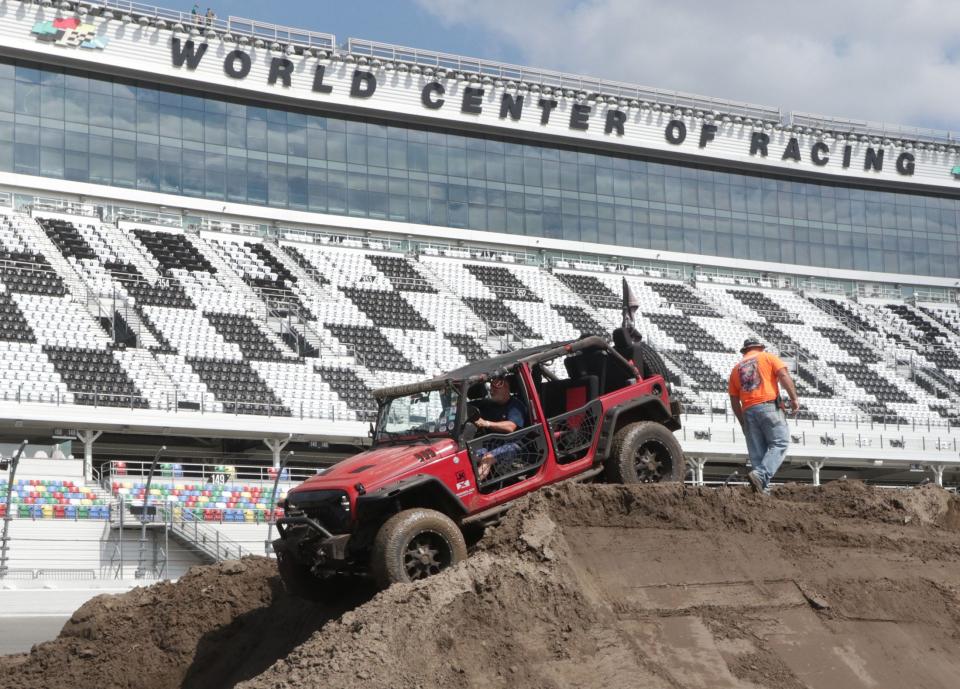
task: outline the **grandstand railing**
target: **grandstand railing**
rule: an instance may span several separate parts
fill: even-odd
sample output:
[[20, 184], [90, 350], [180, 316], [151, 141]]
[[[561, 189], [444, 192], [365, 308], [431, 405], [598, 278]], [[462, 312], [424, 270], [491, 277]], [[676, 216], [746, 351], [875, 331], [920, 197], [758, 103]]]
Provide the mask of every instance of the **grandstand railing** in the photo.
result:
[[[859, 449], [912, 451], [925, 453], [942, 452], [947, 456], [928, 455], [929, 462], [960, 461], [957, 455], [960, 450], [960, 438], [953, 430], [960, 432], [960, 424], [952, 427], [930, 425], [930, 430], [925, 432], [926, 424], [884, 424], [877, 422], [846, 423], [847, 429], [827, 422], [812, 420], [790, 420], [789, 424], [792, 447], [812, 448], [817, 451], [827, 451], [833, 449]], [[702, 426], [688, 425], [686, 420], [679, 434], [682, 441], [708, 440], [714, 443], [743, 443], [743, 434], [738, 424], [728, 423], [718, 426], [709, 423]], [[944, 428], [947, 435], [931, 435], [933, 428]], [[882, 460], [884, 456], [878, 455], [876, 460]]]
[[[152, 410], [172, 413], [193, 412], [239, 416], [277, 417], [320, 420], [325, 421], [357, 421], [357, 414], [365, 414], [369, 409], [348, 409], [345, 413], [335, 401], [325, 404], [327, 411], [313, 412], [305, 401], [290, 406], [247, 399], [232, 400], [206, 397], [203, 393], [199, 401], [180, 399], [178, 390], [167, 394], [160, 400], [146, 397], [141, 394], [123, 394], [102, 392], [98, 389], [75, 390], [63, 389], [58, 384], [52, 392], [44, 391], [24, 391], [22, 382], [17, 389], [4, 388], [0, 393], [0, 401], [13, 402], [20, 404], [32, 403], [51, 404], [58, 406], [68, 404], [80, 406]], [[78, 395], [91, 395], [92, 404], [82, 404], [75, 402]], [[252, 411], [253, 406], [266, 407], [266, 413]], [[141, 405], [140, 400], [146, 400], [147, 406]]]
[[162, 522], [167, 529], [210, 557], [217, 562], [230, 559], [240, 559], [245, 555], [253, 554], [246, 550], [238, 543], [226, 536], [218, 529], [203, 521], [197, 519], [196, 511], [188, 508], [173, 508], [167, 504], [159, 507], [156, 513], [157, 520]]
[[78, 216], [91, 217], [97, 217], [98, 213], [97, 208], [90, 204], [52, 197], [34, 197], [28, 208], [29, 211], [41, 211]]
[[606, 259], [591, 255], [576, 254], [568, 252], [551, 252], [548, 257], [548, 265], [556, 268], [589, 272], [608, 272], [620, 274], [627, 276], [632, 275], [662, 279], [683, 280], [692, 274], [693, 267], [682, 266], [678, 264], [651, 260], [632, 259], [625, 257], [612, 257]]
[[520, 250], [498, 249], [464, 246], [432, 240], [415, 242], [414, 247], [416, 253], [434, 256], [440, 256], [461, 259], [486, 261], [524, 265], [541, 265], [541, 259], [537, 254]]
[[221, 220], [205, 216], [200, 219], [199, 228], [204, 231], [209, 231], [255, 237], [261, 237], [267, 234], [267, 226], [254, 223], [247, 223], [225, 220]]
[[183, 219], [181, 215], [172, 213], [166, 213], [162, 211], [152, 211], [147, 209], [118, 206], [106, 206], [103, 219], [111, 222], [128, 221], [152, 225], [158, 225], [166, 227], [183, 228]]
[[[176, 479], [185, 482], [194, 482], [198, 480], [204, 483], [217, 484], [250, 481], [272, 483], [278, 473], [271, 466], [193, 462], [164, 462], [159, 464], [154, 474], [157, 479]], [[133, 477], [146, 477], [149, 473], [152, 462], [131, 460], [113, 460], [100, 465], [100, 486], [108, 491], [112, 491], [112, 482], [116, 480], [128, 480]], [[280, 472], [280, 481], [299, 483], [317, 474], [320, 467], [313, 465], [287, 465]]]
[[[960, 434], [960, 421], [941, 418], [931, 422], [928, 416], [921, 420], [905, 415], [885, 415], [881, 414], [867, 415], [841, 413], [815, 418], [790, 419], [790, 423], [808, 424], [810, 428], [837, 428], [842, 424], [858, 429], [882, 430], [885, 432], [891, 429], [898, 431], [931, 432], [935, 429], [944, 429], [951, 438], [955, 428]], [[714, 406], [704, 403], [704, 411], [700, 415], [685, 410], [684, 419], [707, 419], [711, 422], [719, 418], [733, 425], [735, 418], [728, 402]], [[831, 384], [830, 380], [825, 380], [826, 384]]]
[[66, 580], [94, 580], [98, 577], [94, 569], [76, 568], [10, 568], [0, 574], [0, 579], [27, 580], [43, 580], [47, 581]]
[[319, 244], [336, 247], [366, 249], [376, 251], [407, 252], [409, 248], [409, 242], [385, 237], [370, 237], [338, 232], [300, 228], [279, 227], [272, 231], [279, 239], [311, 244]]
[[918, 287], [913, 289], [913, 295], [905, 300], [915, 305], [919, 302], [930, 303], [939, 303], [950, 304], [956, 302], [956, 293], [946, 288], [940, 288]]

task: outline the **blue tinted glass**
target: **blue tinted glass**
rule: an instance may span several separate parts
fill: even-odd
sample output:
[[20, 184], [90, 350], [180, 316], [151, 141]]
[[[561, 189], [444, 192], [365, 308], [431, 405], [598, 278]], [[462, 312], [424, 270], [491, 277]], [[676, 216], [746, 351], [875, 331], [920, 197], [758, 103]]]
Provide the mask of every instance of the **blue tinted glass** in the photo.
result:
[[538, 144], [521, 144], [478, 135], [452, 134], [399, 125], [314, 115], [211, 97], [198, 93], [7, 60], [0, 65], [0, 130], [0, 170], [286, 208], [658, 249], [843, 268], [960, 277], [960, 202], [954, 199], [764, 178]]

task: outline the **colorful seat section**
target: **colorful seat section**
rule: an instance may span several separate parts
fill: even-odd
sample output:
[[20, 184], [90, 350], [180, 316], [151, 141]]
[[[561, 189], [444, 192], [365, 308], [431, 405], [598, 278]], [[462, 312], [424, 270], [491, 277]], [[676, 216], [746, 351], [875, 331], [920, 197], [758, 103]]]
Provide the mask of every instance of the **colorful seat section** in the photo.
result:
[[[71, 480], [45, 479], [19, 479], [14, 483], [11, 493], [11, 504], [10, 515], [14, 517], [35, 519], [44, 518], [75, 519], [108, 519], [110, 515], [110, 506], [107, 500], [99, 496], [90, 489]], [[6, 479], [0, 479], [0, 496], [6, 497], [8, 484]], [[0, 518], [7, 516], [7, 508], [5, 503], [0, 505]]]
[[[170, 505], [174, 511], [174, 518], [180, 517], [185, 520], [258, 523], [282, 516], [282, 510], [275, 506], [272, 497], [272, 486], [225, 483], [191, 483], [177, 484], [156, 481], [150, 484], [150, 504]], [[110, 486], [114, 496], [125, 501], [142, 502], [146, 496], [146, 481], [114, 481]], [[285, 497], [285, 492], [279, 492], [278, 502]]]

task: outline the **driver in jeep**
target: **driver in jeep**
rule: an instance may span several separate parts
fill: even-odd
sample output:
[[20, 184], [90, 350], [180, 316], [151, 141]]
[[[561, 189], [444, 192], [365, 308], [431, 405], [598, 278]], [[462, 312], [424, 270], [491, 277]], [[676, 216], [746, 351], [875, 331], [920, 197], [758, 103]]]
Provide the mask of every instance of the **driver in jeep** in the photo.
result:
[[[511, 395], [509, 381], [503, 377], [492, 378], [489, 384], [489, 399], [484, 406], [483, 415], [475, 421], [477, 429], [488, 433], [509, 434], [527, 425], [527, 415], [522, 402]], [[480, 483], [488, 477], [494, 465], [499, 461], [509, 461], [515, 458], [519, 450], [515, 443], [506, 443], [488, 450], [484, 448], [480, 449], [481, 456], [477, 464], [477, 478]]]

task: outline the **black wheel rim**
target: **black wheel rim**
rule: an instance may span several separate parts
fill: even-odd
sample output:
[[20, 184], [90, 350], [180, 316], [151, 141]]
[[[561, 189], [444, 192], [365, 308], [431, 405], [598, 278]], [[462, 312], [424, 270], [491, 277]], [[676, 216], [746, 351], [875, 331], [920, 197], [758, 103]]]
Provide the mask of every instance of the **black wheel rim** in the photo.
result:
[[642, 483], [660, 482], [671, 478], [673, 471], [673, 459], [668, 448], [658, 440], [650, 439], [640, 445], [635, 454], [635, 467], [638, 481]]
[[404, 550], [404, 568], [410, 581], [422, 579], [436, 574], [450, 565], [452, 561], [452, 549], [446, 538], [434, 531], [423, 531], [415, 535], [409, 542]]

